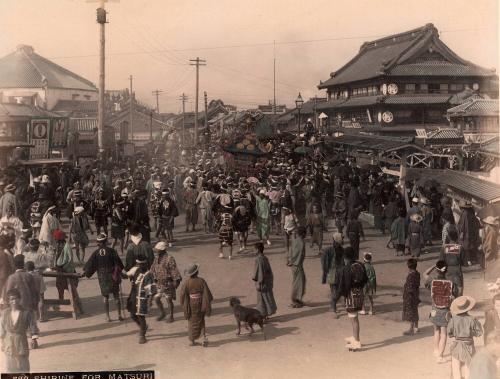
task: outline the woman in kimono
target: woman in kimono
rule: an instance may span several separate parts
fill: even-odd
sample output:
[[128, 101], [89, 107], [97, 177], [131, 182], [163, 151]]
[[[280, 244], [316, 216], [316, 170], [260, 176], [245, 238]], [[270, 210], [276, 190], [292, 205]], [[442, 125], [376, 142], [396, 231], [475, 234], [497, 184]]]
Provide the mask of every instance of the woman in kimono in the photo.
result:
[[206, 335], [205, 316], [210, 316], [211, 312], [211, 302], [213, 301], [213, 297], [209, 288], [206, 282], [203, 278], [198, 277], [199, 265], [197, 264], [192, 264], [184, 273], [189, 276], [181, 290], [180, 297], [180, 302], [183, 309], [186, 320], [188, 320], [188, 327], [189, 339], [191, 342], [191, 346], [196, 346], [196, 340], [200, 338], [200, 337], [203, 332], [204, 339], [203, 346], [208, 346], [208, 340]]
[[255, 271], [252, 279], [255, 283], [257, 291], [257, 310], [268, 320], [270, 316], [276, 313], [277, 307], [273, 293], [273, 274], [271, 266], [268, 259], [264, 254], [264, 244], [260, 242], [255, 244], [257, 255], [255, 262]]
[[0, 337], [2, 348], [4, 355], [4, 365], [3, 372], [8, 373], [30, 373], [29, 351], [28, 338], [27, 339], [28, 329], [31, 336], [31, 348], [37, 348], [38, 330], [34, 313], [24, 309], [20, 306], [21, 294], [15, 287], [7, 292], [9, 307], [3, 311], [0, 323]]

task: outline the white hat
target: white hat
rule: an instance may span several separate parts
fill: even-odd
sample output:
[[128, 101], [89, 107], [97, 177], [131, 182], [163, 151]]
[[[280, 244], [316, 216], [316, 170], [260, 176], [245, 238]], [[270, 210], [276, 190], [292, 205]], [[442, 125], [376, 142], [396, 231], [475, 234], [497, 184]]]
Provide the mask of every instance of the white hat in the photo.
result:
[[412, 202], [418, 203], [419, 202], [419, 198], [415, 197], [412, 199]]
[[76, 206], [78, 207], [75, 207], [74, 212], [75, 214], [79, 214], [83, 212], [84, 211], [84, 207], [80, 206]]
[[160, 189], [162, 183], [160, 181], [157, 181], [153, 182], [153, 184], [154, 188], [159, 189]]
[[160, 251], [165, 251], [167, 250], [167, 246], [166, 242], [163, 241], [159, 241], [154, 247], [155, 250]]
[[265, 189], [261, 189], [259, 192], [259, 194], [264, 195], [266, 195], [266, 190]]
[[43, 175], [41, 179], [41, 183], [48, 183], [50, 182], [49, 177], [48, 175]]
[[499, 225], [499, 222], [498, 217], [490, 216], [488, 216], [482, 220], [483, 222], [484, 223], [497, 226]]
[[189, 172], [190, 174], [195, 173], [195, 170], [194, 169], [190, 169]]

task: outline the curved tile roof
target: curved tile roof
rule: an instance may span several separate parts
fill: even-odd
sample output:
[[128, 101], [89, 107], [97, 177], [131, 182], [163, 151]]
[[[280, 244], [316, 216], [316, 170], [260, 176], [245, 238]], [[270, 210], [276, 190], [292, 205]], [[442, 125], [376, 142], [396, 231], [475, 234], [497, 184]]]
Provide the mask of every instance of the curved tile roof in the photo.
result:
[[41, 88], [45, 85], [49, 88], [77, 89], [79, 90], [98, 91], [93, 83], [74, 73], [35, 53], [32, 47], [22, 45], [16, 51], [0, 59], [0, 88]]

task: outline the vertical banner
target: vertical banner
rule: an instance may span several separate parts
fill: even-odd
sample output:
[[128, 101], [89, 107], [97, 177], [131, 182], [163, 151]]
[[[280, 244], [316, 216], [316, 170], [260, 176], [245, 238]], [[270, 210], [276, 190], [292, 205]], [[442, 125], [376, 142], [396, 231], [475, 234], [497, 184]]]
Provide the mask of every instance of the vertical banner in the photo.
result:
[[52, 123], [50, 143], [50, 148], [64, 148], [67, 146], [68, 124], [68, 120], [64, 118], [52, 118]]
[[33, 145], [35, 146], [30, 149], [30, 159], [45, 159], [49, 158], [49, 133], [50, 119], [32, 119], [30, 126], [30, 139]]

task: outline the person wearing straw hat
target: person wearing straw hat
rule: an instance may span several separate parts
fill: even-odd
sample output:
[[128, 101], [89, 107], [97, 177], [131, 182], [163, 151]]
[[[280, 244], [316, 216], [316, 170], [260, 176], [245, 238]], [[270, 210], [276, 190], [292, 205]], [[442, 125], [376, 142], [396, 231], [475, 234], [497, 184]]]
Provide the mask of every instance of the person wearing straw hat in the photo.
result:
[[125, 278], [129, 278], [131, 282], [131, 290], [127, 302], [127, 309], [130, 313], [132, 319], [139, 327], [139, 344], [147, 343], [146, 334], [148, 327], [145, 316], [149, 313], [149, 300], [156, 292], [156, 286], [153, 275], [151, 273], [148, 268], [148, 261], [145, 255], [137, 255], [135, 261], [134, 266], [123, 275]]
[[439, 259], [446, 262], [447, 267], [446, 274], [446, 279], [451, 280], [457, 288], [459, 297], [463, 294], [464, 284], [462, 269], [463, 262], [465, 261], [465, 253], [463, 247], [457, 242], [458, 238], [458, 234], [456, 230], [450, 230], [448, 236], [450, 242], [442, 247]]
[[112, 294], [117, 305], [118, 319], [122, 321], [120, 289], [121, 277], [121, 272], [124, 266], [120, 258], [115, 250], [107, 246], [107, 235], [101, 232], [97, 237], [97, 248], [90, 256], [83, 269], [83, 275], [89, 278], [97, 271], [99, 285], [103, 298], [106, 317], [106, 321], [111, 322], [109, 311], [109, 295]]
[[484, 333], [480, 322], [475, 318], [468, 314], [474, 307], [476, 303], [475, 299], [469, 296], [460, 296], [451, 303], [450, 309], [452, 317], [447, 326], [447, 332], [449, 337], [455, 337], [450, 347], [451, 361], [453, 378], [458, 379], [462, 378], [462, 373], [465, 378], [469, 378], [469, 366], [473, 355], [475, 354], [474, 337], [479, 337]]
[[176, 291], [182, 279], [175, 260], [173, 256], [169, 255], [167, 251], [167, 242], [161, 241], [155, 245], [154, 250], [157, 254], [154, 260], [150, 270], [156, 282], [158, 291], [153, 298], [160, 311], [160, 315], [156, 320], [160, 321], [164, 319], [166, 314], [161, 300], [164, 296], [167, 300], [170, 316], [167, 322], [174, 322], [174, 307], [173, 302], [176, 298]]
[[192, 264], [189, 268], [185, 270], [185, 275], [189, 277], [185, 282], [180, 293], [180, 302], [183, 309], [186, 320], [188, 320], [188, 336], [192, 346], [197, 345], [196, 340], [199, 339], [202, 333], [204, 337], [203, 346], [207, 346], [208, 342], [206, 334], [205, 316], [210, 316], [211, 312], [211, 304], [213, 300], [212, 294], [205, 280], [198, 276], [199, 268], [199, 264]]
[[410, 223], [408, 227], [408, 232], [406, 245], [408, 254], [417, 259], [420, 256], [423, 245], [423, 230], [420, 224], [423, 218], [419, 213], [413, 213], [410, 217]]
[[484, 268], [486, 268], [487, 264], [492, 262], [496, 260], [498, 256], [498, 241], [497, 243], [499, 232], [499, 221], [498, 217], [489, 216], [481, 220], [484, 226], [482, 246], [482, 249], [484, 253]]

